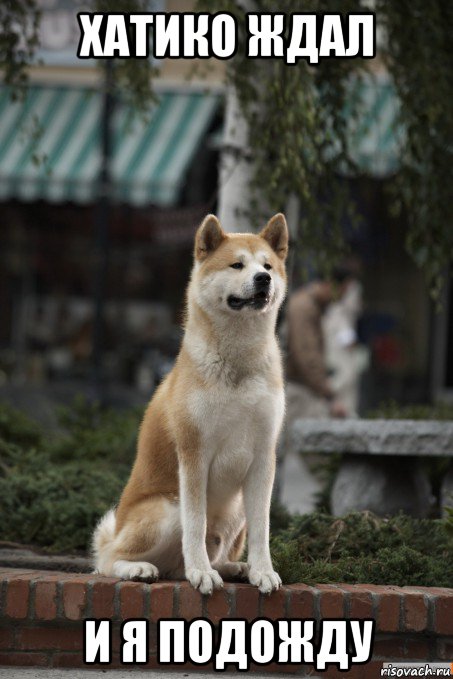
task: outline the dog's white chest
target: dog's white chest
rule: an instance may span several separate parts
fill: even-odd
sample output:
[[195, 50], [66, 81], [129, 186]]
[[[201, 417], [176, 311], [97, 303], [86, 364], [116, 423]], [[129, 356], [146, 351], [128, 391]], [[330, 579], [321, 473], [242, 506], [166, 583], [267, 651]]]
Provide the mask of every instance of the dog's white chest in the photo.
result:
[[220, 444], [229, 440], [243, 439], [247, 443], [252, 444], [255, 437], [264, 423], [267, 428], [280, 416], [282, 396], [279, 390], [271, 390], [266, 380], [260, 377], [245, 379], [238, 387], [226, 386], [222, 384], [192, 391], [188, 403], [190, 413], [205, 443], [215, 440]]
[[201, 389], [192, 393], [189, 402], [190, 411], [201, 436], [202, 455], [209, 466], [209, 483], [208, 494], [219, 499], [227, 497], [239, 492], [255, 454], [269, 454], [275, 434], [279, 428], [283, 414], [283, 394], [276, 390], [270, 390], [266, 381], [261, 377], [246, 379], [239, 387], [214, 386], [208, 389]]

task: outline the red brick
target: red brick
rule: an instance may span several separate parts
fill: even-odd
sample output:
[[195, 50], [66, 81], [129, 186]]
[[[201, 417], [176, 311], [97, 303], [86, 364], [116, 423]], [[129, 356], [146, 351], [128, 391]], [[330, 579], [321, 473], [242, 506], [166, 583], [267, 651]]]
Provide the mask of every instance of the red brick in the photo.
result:
[[120, 616], [123, 620], [132, 618], [133, 619], [143, 618], [145, 614], [144, 606], [145, 604], [145, 590], [143, 584], [135, 582], [123, 582], [120, 586]]
[[434, 596], [453, 596], [453, 589], [449, 588], [436, 587], [416, 586], [403, 586], [403, 593], [408, 592], [418, 592]]
[[453, 635], [453, 592], [448, 596], [441, 596], [437, 598], [435, 605], [435, 632], [439, 634], [449, 635]]
[[361, 619], [373, 617], [373, 602], [371, 594], [368, 589], [360, 586], [341, 584], [341, 589], [349, 593], [349, 613], [351, 618], [356, 618]]
[[[341, 671], [334, 667], [328, 666], [326, 671], [319, 674], [324, 679], [344, 679], [345, 675], [349, 679], [379, 679], [381, 676], [382, 661], [370, 661], [369, 663], [362, 665], [352, 665], [350, 670], [346, 671]], [[317, 676], [317, 672], [313, 669], [313, 674]]]
[[405, 644], [406, 650], [406, 655], [409, 659], [422, 660], [427, 660], [430, 656], [430, 647], [428, 641], [421, 639], [411, 640], [413, 639], [407, 639]]
[[14, 633], [12, 627], [8, 628], [2, 627], [0, 630], [0, 649], [14, 648]]
[[52, 627], [23, 628], [18, 630], [18, 635], [17, 648], [23, 650], [42, 650], [46, 649], [53, 650], [78, 650], [82, 649], [83, 643], [83, 626], [72, 629], [60, 629]]
[[35, 574], [35, 571], [31, 569], [18, 569], [10, 567], [2, 567], [0, 570], [0, 581], [16, 576], [31, 574]]
[[259, 591], [257, 588], [250, 585], [242, 584], [235, 584], [236, 608], [235, 617], [242, 618], [251, 621], [258, 617], [259, 613]]
[[57, 614], [57, 589], [56, 582], [42, 582], [38, 581], [35, 586], [35, 618], [42, 620], [54, 620]]
[[451, 661], [453, 658], [453, 640], [451, 637], [446, 639], [441, 639], [437, 641], [437, 647], [435, 657], [441, 660]]
[[0, 653], [0, 666], [27, 666], [42, 667], [49, 666], [49, 661], [48, 656], [42, 653], [6, 652], [8, 653]]
[[261, 608], [262, 616], [270, 618], [272, 620], [285, 617], [285, 604], [287, 593], [286, 588], [280, 588], [279, 590], [275, 591], [268, 595], [261, 594]]
[[202, 616], [202, 595], [187, 582], [183, 582], [180, 584], [179, 599], [179, 617], [189, 620]]
[[[69, 652], [67, 653], [54, 653], [52, 657], [52, 667], [68, 668], [75, 667], [83, 667], [86, 669], [88, 666], [83, 661], [83, 652], [73, 653]], [[92, 667], [97, 667], [93, 665]], [[109, 669], [111, 666], [109, 664]]]
[[112, 649], [113, 653], [117, 653], [120, 651], [121, 645], [120, 631], [121, 623], [115, 623], [113, 624], [112, 625]]
[[[250, 665], [250, 673], [252, 677], [254, 673], [260, 673], [262, 676], [264, 672], [267, 676], [268, 673], [272, 674], [276, 673], [280, 675], [283, 674], [294, 675], [299, 668], [300, 670], [300, 665], [292, 664], [283, 664], [271, 663], [267, 665], [262, 665], [252, 662]], [[227, 671], [234, 669], [231, 665], [229, 668], [227, 665]], [[237, 676], [240, 676], [239, 672]], [[244, 675], [247, 673], [243, 673]]]
[[373, 650], [373, 657], [380, 657], [388, 660], [395, 659], [404, 659], [406, 656], [406, 651], [404, 639], [405, 638], [398, 636], [375, 640]]
[[320, 592], [320, 612], [321, 618], [344, 618], [344, 595], [342, 591], [329, 585], [316, 585]]
[[405, 593], [404, 600], [404, 630], [418, 632], [424, 631], [427, 627], [428, 609], [427, 602], [422, 594], [414, 593]]
[[[212, 663], [200, 666], [190, 662], [187, 662], [181, 665], [175, 664], [162, 665], [158, 663], [157, 656], [151, 655], [148, 660], [147, 664], [142, 667], [150, 669], [160, 670], [159, 675], [156, 671], [156, 676], [164, 679], [166, 675], [166, 672], [173, 672], [181, 677], [186, 676], [189, 678], [193, 675], [185, 673], [196, 672], [197, 677], [202, 673], [206, 673], [210, 675], [213, 673], [213, 668]], [[123, 664], [122, 669], [124, 670], [125, 666]], [[227, 665], [227, 672], [229, 668]]]
[[[97, 581], [96, 576], [92, 573], [68, 573], [63, 575], [64, 577], [59, 579], [63, 579], [65, 581], [69, 581], [72, 583], [81, 583], [87, 585]], [[103, 576], [98, 576], [99, 581], [107, 581], [111, 580], [117, 583], [118, 579], [103, 578]]]
[[[157, 656], [155, 655], [150, 655], [146, 667], [150, 668], [151, 669], [158, 669], [162, 670], [162, 665], [158, 663]], [[179, 665], [177, 671], [181, 671], [185, 669], [185, 665]], [[171, 667], [166, 665], [165, 668], [166, 670], [170, 671]], [[201, 666], [200, 669], [202, 669]]]
[[289, 616], [291, 618], [313, 618], [315, 614], [314, 608], [316, 592], [314, 588], [304, 585], [291, 585], [286, 588], [290, 591]]
[[87, 583], [76, 581], [64, 582], [63, 585], [63, 608], [65, 617], [70, 620], [82, 620], [85, 616], [85, 612], [87, 592]]
[[171, 618], [173, 615], [173, 596], [175, 585], [171, 582], [161, 582], [159, 583], [155, 583], [150, 586], [150, 621], [155, 622], [162, 618]]
[[207, 616], [216, 626], [221, 619], [227, 618], [231, 615], [229, 598], [234, 595], [229, 593], [228, 589], [224, 588], [225, 589], [213, 591], [213, 594], [206, 599], [206, 606]]
[[47, 582], [52, 583], [56, 583], [61, 582], [65, 580], [71, 580], [75, 577], [73, 573], [65, 573], [57, 571], [58, 572], [50, 571], [35, 571], [35, 579], [38, 580]]
[[151, 623], [149, 627], [149, 636], [148, 634], [149, 642], [149, 654], [155, 654], [157, 651], [157, 624]]
[[399, 630], [400, 612], [400, 597], [397, 593], [391, 592], [386, 593], [382, 592], [378, 596], [377, 614], [376, 625], [377, 631], [386, 632], [396, 632]]
[[27, 617], [29, 602], [29, 587], [30, 581], [33, 577], [33, 573], [32, 575], [14, 577], [8, 580], [6, 596], [6, 615], [12, 618], [22, 619]]
[[93, 582], [92, 589], [92, 618], [106, 618], [110, 619], [114, 617], [115, 584], [120, 581], [118, 579], [108, 578], [103, 578]]

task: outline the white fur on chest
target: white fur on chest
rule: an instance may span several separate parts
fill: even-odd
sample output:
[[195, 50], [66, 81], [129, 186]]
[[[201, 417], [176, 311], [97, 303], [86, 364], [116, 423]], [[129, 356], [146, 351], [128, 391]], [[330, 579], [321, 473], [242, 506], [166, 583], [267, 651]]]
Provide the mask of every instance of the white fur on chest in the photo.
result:
[[220, 383], [191, 391], [188, 397], [188, 408], [191, 416], [201, 435], [203, 443], [209, 443], [214, 438], [221, 448], [223, 443], [238, 438], [250, 442], [263, 427], [268, 431], [273, 429], [275, 425], [279, 426], [279, 421], [283, 414], [283, 390], [272, 388], [263, 377], [256, 376], [245, 379], [236, 387]]
[[281, 425], [284, 409], [284, 397], [283, 390], [271, 388], [264, 378], [258, 376], [246, 379], [237, 387], [229, 387], [222, 384], [192, 391], [188, 401], [189, 412], [200, 433], [201, 439], [201, 454], [209, 467], [208, 495], [220, 503], [235, 495], [240, 490], [254, 456], [270, 454]]

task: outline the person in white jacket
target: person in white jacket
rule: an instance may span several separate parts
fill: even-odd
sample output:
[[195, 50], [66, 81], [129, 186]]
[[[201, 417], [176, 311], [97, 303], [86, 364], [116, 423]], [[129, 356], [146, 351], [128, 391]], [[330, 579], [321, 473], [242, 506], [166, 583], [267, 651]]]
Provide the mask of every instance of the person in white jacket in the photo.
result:
[[360, 376], [367, 367], [368, 355], [367, 349], [358, 343], [357, 330], [357, 320], [363, 309], [362, 294], [362, 285], [357, 279], [351, 279], [348, 283], [345, 291], [341, 298], [329, 306], [323, 319], [326, 363], [329, 376], [329, 384], [337, 399], [341, 401], [347, 412], [347, 417], [357, 417], [358, 411]]

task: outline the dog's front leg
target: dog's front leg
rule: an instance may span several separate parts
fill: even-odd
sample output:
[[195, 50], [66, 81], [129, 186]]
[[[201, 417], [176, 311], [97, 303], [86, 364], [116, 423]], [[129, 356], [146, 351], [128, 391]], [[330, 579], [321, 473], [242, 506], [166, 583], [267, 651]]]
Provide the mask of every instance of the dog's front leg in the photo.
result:
[[273, 569], [269, 546], [269, 520], [271, 496], [275, 470], [275, 449], [267, 451], [261, 450], [256, 454], [247, 474], [244, 485], [244, 503], [246, 516], [248, 537], [248, 553], [249, 579], [250, 583], [257, 586], [261, 592], [267, 594], [281, 586], [281, 578]]
[[198, 464], [192, 460], [190, 464], [184, 463], [180, 465], [180, 485], [182, 536], [182, 543], [186, 577], [194, 588], [198, 589], [203, 594], [211, 594], [214, 589], [220, 589], [223, 585], [222, 578], [216, 570], [212, 569], [206, 549], [207, 509], [207, 480], [208, 470], [204, 468], [202, 464]]

